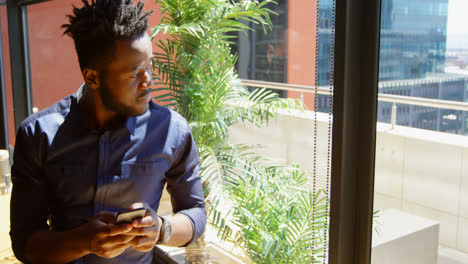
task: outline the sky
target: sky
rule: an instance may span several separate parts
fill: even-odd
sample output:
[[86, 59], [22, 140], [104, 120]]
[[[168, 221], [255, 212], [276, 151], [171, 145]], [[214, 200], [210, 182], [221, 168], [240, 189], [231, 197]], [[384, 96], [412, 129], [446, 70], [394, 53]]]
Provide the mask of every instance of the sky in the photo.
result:
[[448, 12], [447, 31], [447, 48], [464, 48], [468, 49], [468, 0], [449, 0]]

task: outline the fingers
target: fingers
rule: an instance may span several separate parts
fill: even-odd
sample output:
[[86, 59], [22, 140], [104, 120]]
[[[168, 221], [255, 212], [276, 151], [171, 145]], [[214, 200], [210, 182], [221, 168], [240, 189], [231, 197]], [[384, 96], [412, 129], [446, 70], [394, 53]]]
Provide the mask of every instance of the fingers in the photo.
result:
[[117, 235], [115, 236], [109, 236], [102, 240], [102, 244], [113, 245], [126, 244], [133, 240], [136, 237], [133, 235]]
[[91, 223], [94, 234], [91, 239], [91, 244], [92, 252], [103, 257], [114, 257], [122, 253], [127, 248], [130, 246], [136, 250], [145, 252], [151, 250], [155, 244], [157, 239], [159, 236], [159, 230], [160, 222], [159, 218], [154, 210], [144, 203], [135, 203], [130, 206], [130, 209], [145, 208], [146, 212], [144, 217], [139, 219], [134, 220], [131, 224], [115, 224], [116, 214], [111, 212], [100, 212]]
[[95, 255], [106, 258], [113, 258], [119, 255], [129, 247], [128, 245], [117, 245], [111, 249], [104, 250], [100, 251], [96, 251], [92, 253], [95, 254]]
[[130, 242], [135, 238], [135, 235], [128, 235], [126, 234], [134, 228], [131, 224], [123, 224], [115, 225], [115, 214], [108, 212], [99, 212], [86, 226], [84, 231], [88, 234], [86, 236], [89, 240], [89, 246], [88, 250], [92, 253], [107, 258], [114, 257], [122, 253], [127, 248], [131, 246]]
[[153, 248], [155, 244], [156, 243], [154, 239], [144, 236], [139, 236], [141, 237], [136, 237], [131, 241], [129, 243], [133, 249], [138, 250], [136, 251], [146, 252], [153, 249]]
[[[86, 228], [89, 233], [91, 237], [96, 236], [103, 237], [108, 236], [112, 236], [121, 234], [125, 233], [129, 231], [133, 228], [131, 224], [122, 224], [116, 225], [111, 222], [115, 222], [115, 214], [108, 212], [100, 212], [88, 223]], [[110, 221], [111, 223], [106, 223]]]
[[127, 240], [131, 237], [128, 236], [125, 239], [121, 239], [121, 241], [127, 241], [127, 242], [123, 243], [107, 243], [99, 244], [95, 245], [95, 250], [94, 248], [93, 254], [95, 254], [99, 256], [107, 258], [111, 258], [115, 257], [119, 255], [124, 251], [132, 245], [129, 243], [134, 237], [128, 241]]
[[129, 208], [130, 210], [140, 208], [144, 208], [146, 209], [145, 216], [142, 218], [136, 219], [132, 221], [132, 222], [133, 227], [147, 227], [152, 226], [157, 224], [157, 215], [155, 211], [146, 203], [139, 202], [137, 203], [133, 203]]
[[129, 247], [127, 244], [121, 244], [117, 245], [114, 245], [113, 247], [102, 253], [101, 257], [109, 258], [113, 258], [119, 255]]
[[125, 235], [103, 236], [102, 234], [98, 234], [97, 236], [93, 238], [90, 242], [90, 249], [92, 253], [100, 256], [108, 258], [117, 256], [127, 248], [131, 246], [130, 242], [136, 237], [134, 236]]
[[146, 216], [142, 218], [133, 220], [132, 222], [132, 226], [136, 228], [141, 227], [145, 227], [156, 226], [158, 225], [158, 221], [157, 216], [149, 215]]
[[132, 228], [133, 228], [131, 224], [124, 224], [114, 225], [110, 224], [105, 226], [104, 226], [102, 231], [100, 233], [104, 236], [114, 236], [124, 234], [132, 230]]
[[159, 224], [157, 215], [156, 220], [150, 216], [143, 217], [145, 218], [135, 220], [133, 224], [134, 228], [126, 234], [131, 235], [135, 235], [135, 238], [129, 242], [132, 248], [138, 251], [145, 252], [152, 250], [159, 236]]
[[136, 236], [141, 236], [156, 237], [158, 232], [158, 229], [154, 226], [150, 226], [152, 227], [148, 227], [134, 228], [130, 231], [125, 234], [126, 235], [131, 236], [129, 235]]

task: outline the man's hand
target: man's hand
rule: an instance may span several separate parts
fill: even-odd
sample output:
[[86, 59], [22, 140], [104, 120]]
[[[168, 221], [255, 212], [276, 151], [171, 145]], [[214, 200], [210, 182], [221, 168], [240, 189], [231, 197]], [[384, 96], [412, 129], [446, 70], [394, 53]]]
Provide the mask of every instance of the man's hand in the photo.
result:
[[146, 209], [146, 213], [144, 217], [140, 219], [137, 219], [132, 222], [133, 229], [125, 235], [131, 235], [135, 236], [129, 243], [133, 249], [138, 251], [145, 252], [152, 250], [159, 238], [161, 223], [161, 219], [157, 216], [156, 212], [145, 203], [134, 203], [129, 209], [143, 208], [142, 207]]
[[83, 227], [88, 245], [85, 245], [85, 251], [105, 258], [112, 258], [118, 256], [126, 249], [131, 246], [130, 242], [136, 237], [128, 232], [132, 230], [132, 224], [123, 224], [115, 225], [115, 214], [110, 212], [101, 212], [86, 224]]

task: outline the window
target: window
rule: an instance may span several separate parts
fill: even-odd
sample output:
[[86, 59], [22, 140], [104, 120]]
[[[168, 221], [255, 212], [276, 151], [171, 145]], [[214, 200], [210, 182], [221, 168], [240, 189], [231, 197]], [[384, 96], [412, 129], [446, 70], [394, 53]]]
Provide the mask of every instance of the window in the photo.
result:
[[[376, 264], [384, 256], [394, 262], [409, 261], [413, 263], [464, 263], [468, 261], [468, 249], [466, 241], [468, 226], [466, 211], [467, 184], [465, 165], [466, 161], [467, 125], [466, 103], [460, 106], [459, 102], [466, 102], [467, 72], [462, 65], [466, 52], [466, 46], [460, 43], [468, 43], [468, 32], [463, 25], [467, 22], [466, 14], [460, 11], [467, 7], [465, 1], [450, 0], [408, 1], [382, 0], [382, 10], [380, 60], [380, 78], [379, 87], [383, 87], [383, 93], [393, 93], [391, 89], [400, 90], [396, 94], [410, 96], [405, 105], [397, 103], [397, 117], [388, 118], [385, 111], [379, 112], [377, 130], [375, 180], [374, 210], [380, 210], [381, 217], [375, 220], [375, 224], [382, 232], [374, 232], [372, 260]], [[391, 62], [386, 55], [387, 43], [393, 43], [391, 52], [399, 62], [391, 75], [387, 75], [385, 65]], [[411, 245], [420, 245], [421, 249], [409, 245], [404, 247], [404, 236], [413, 238]], [[382, 124], [394, 118], [397, 125], [390, 128]], [[389, 102], [379, 102], [378, 109], [388, 109]], [[430, 108], [428, 102], [434, 102]], [[411, 252], [408, 256], [403, 252]], [[396, 246], [391, 250], [387, 249]]]
[[[331, 219], [330, 227], [339, 227], [340, 220], [344, 227], [339, 232], [329, 233], [342, 243], [331, 247], [330, 263], [344, 263], [336, 260], [337, 255], [343, 256], [346, 260], [355, 259], [345, 253], [369, 252], [365, 241], [370, 235], [365, 229], [358, 233], [354, 227], [359, 224], [364, 227], [370, 227], [369, 207], [361, 208], [372, 198], [369, 170], [373, 163], [373, 151], [364, 151], [365, 146], [372, 145], [373, 131], [369, 126], [355, 126], [342, 128], [345, 119], [358, 113], [362, 124], [374, 119], [369, 114], [376, 110], [373, 106], [375, 99], [371, 96], [377, 88], [366, 85], [358, 87], [349, 82], [344, 82], [344, 72], [351, 71], [368, 83], [376, 76], [376, 69], [372, 66], [377, 55], [372, 38], [355, 40], [360, 45], [353, 45], [344, 39], [344, 29], [351, 17], [360, 20], [356, 11], [351, 11], [348, 17], [332, 13], [335, 9], [335, 3], [330, 0], [321, 1], [317, 11], [316, 3], [309, 1], [281, 1], [274, 7], [279, 16], [273, 17], [274, 33], [265, 35], [257, 30], [249, 35], [240, 36], [236, 48], [239, 52], [238, 69], [239, 75], [283, 84], [280, 95], [286, 98], [296, 98], [304, 102], [308, 109], [305, 115], [297, 114], [294, 120], [281, 119], [264, 133], [255, 132], [253, 140], [257, 143], [272, 138], [275, 143], [268, 146], [273, 150], [265, 154], [271, 155], [274, 150], [284, 156], [285, 162], [297, 162], [310, 167], [315, 155], [317, 169], [311, 169], [317, 189], [329, 185], [330, 170], [335, 169], [335, 180], [353, 191], [339, 190], [344, 201], [330, 207], [341, 211], [340, 217], [335, 220]], [[375, 11], [379, 6], [368, 2], [363, 8], [363, 12], [371, 23], [367, 24], [361, 19], [358, 26], [351, 25], [350, 33], [355, 36], [360, 35], [356, 33], [374, 34], [377, 18]], [[31, 65], [32, 71], [32, 96], [38, 96], [45, 92], [37, 85], [41, 80], [38, 58], [32, 58], [42, 51], [32, 48]], [[335, 50], [345, 55], [348, 50], [355, 54], [361, 53], [367, 55], [353, 61], [343, 61], [344, 56], [334, 57]], [[344, 105], [341, 100], [347, 100], [346, 106], [355, 107], [356, 111], [339, 111], [331, 115], [332, 106], [330, 102], [336, 99], [339, 103], [335, 105], [338, 109]], [[41, 6], [29, 6], [30, 22], [39, 20]], [[331, 118], [334, 118], [333, 124], [338, 126], [336, 138], [346, 138], [346, 142], [331, 142]], [[395, 58], [387, 67], [388, 74], [387, 79], [391, 80], [393, 71], [399, 64]], [[403, 43], [389, 43], [390, 50], [386, 52], [388, 57], [392, 57], [397, 47]], [[36, 34], [43, 24], [39, 23], [30, 27], [31, 35]], [[351, 212], [359, 212], [363, 213], [352, 218], [356, 222], [345, 221]], [[340, 32], [336, 37], [340, 37], [339, 45], [335, 45], [334, 24]], [[42, 4], [52, 7], [63, 1], [53, 0]], [[351, 103], [358, 96], [362, 106], [358, 108]], [[362, 191], [359, 196], [353, 186], [358, 181]], [[333, 158], [337, 165], [333, 168], [330, 155], [332, 145], [334, 149]], [[351, 164], [352, 169], [344, 170], [339, 164]], [[365, 263], [365, 253], [363, 258], [356, 257], [356, 263]], [[47, 61], [57, 54], [47, 57], [49, 49], [44, 49]], [[51, 8], [55, 15], [65, 10]], [[346, 11], [345, 6], [338, 6], [337, 10], [341, 12]], [[328, 233], [325, 229], [323, 241], [327, 242]], [[31, 43], [40, 43], [44, 40], [31, 39]], [[327, 190], [327, 198], [334, 199], [329, 196], [332, 191]], [[350, 92], [345, 95], [343, 91], [346, 87]], [[388, 31], [388, 35], [402, 36]], [[341, 70], [333, 73], [334, 66]], [[348, 145], [357, 143], [357, 147], [353, 148]], [[412, 54], [405, 54], [408, 61]], [[241, 131], [248, 134], [250, 128]], [[361, 171], [360, 175], [355, 175], [355, 171]], [[40, 98], [32, 101], [38, 104]], [[359, 138], [352, 135], [366, 135]], [[287, 144], [277, 143], [286, 140]], [[354, 0], [349, 2], [363, 4]], [[348, 133], [349, 129], [357, 133]], [[321, 94], [316, 95], [316, 88]], [[353, 249], [345, 251], [345, 247]], [[313, 151], [315, 145], [318, 151]], [[64, 91], [64, 95], [71, 92]], [[348, 211], [341, 208], [352, 209]], [[24, 87], [16, 87], [12, 90]]]

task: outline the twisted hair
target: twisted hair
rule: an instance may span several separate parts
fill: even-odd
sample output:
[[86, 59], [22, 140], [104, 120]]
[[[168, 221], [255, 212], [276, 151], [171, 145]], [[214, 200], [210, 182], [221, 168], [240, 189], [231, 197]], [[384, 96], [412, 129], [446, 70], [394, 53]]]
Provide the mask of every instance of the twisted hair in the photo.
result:
[[69, 20], [69, 24], [62, 25], [65, 34], [71, 37], [74, 41], [77, 54], [81, 70], [87, 67], [99, 69], [111, 60], [113, 55], [115, 40], [130, 40], [138, 37], [145, 33], [148, 28], [148, 16], [154, 11], [144, 12], [143, 9], [144, 4], [139, 0], [135, 5], [132, 0], [90, 0], [82, 0], [84, 6], [80, 8], [73, 6], [73, 14], [67, 16]]

